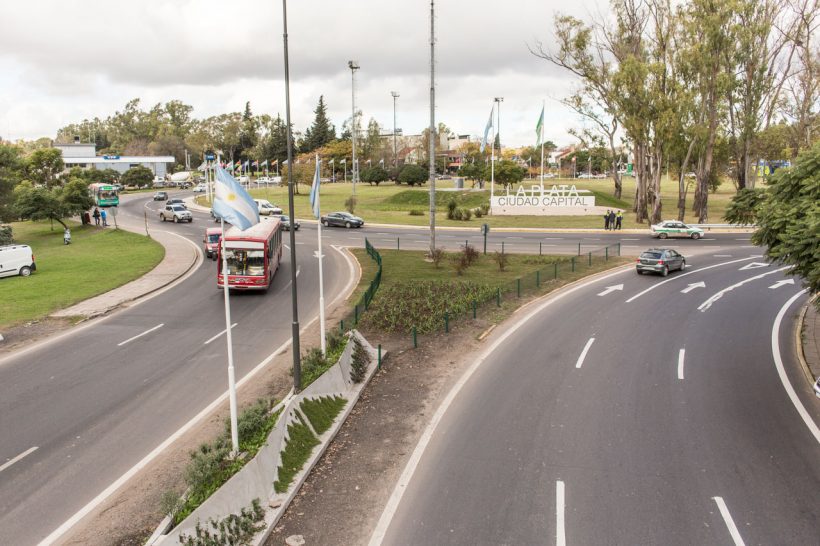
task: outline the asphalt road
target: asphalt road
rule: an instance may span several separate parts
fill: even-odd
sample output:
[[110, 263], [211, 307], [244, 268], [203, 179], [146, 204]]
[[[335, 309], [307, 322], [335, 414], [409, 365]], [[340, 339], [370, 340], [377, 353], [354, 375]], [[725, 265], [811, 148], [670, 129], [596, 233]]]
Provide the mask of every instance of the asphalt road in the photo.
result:
[[[223, 292], [216, 287], [216, 262], [207, 259], [187, 280], [162, 294], [78, 330], [58, 341], [3, 362], [0, 366], [0, 464], [25, 456], [0, 470], [0, 544], [35, 544], [55, 529], [227, 390], [227, 357]], [[268, 293], [237, 293], [231, 298], [234, 352], [237, 382], [291, 338], [290, 258], [285, 249], [282, 265]], [[318, 270], [315, 263], [316, 238], [298, 233], [297, 251], [300, 324], [304, 327], [318, 312]], [[330, 303], [349, 281], [349, 265], [341, 253], [325, 245], [325, 299]], [[200, 246], [205, 225], [212, 227], [206, 215], [196, 214], [193, 224], [162, 224], [153, 212], [148, 215], [149, 228], [176, 231]], [[156, 208], [148, 195], [123, 204], [118, 214], [142, 217], [143, 208]]]
[[[665, 278], [637, 275], [632, 268], [577, 288], [540, 309], [492, 347], [449, 405], [434, 416], [441, 418], [424, 450], [419, 446], [374, 535], [390, 545], [545, 544], [689, 545], [694, 544], [817, 544], [820, 533], [820, 433], [820, 404], [793, 363], [793, 320], [806, 297], [795, 284], [779, 283], [790, 278], [738, 247], [731, 251], [690, 257], [686, 275], [676, 272]], [[782, 384], [773, 353], [773, 327], [778, 313], [790, 301], [784, 320], [774, 334], [779, 343], [786, 374], [807, 414], [804, 420]]]

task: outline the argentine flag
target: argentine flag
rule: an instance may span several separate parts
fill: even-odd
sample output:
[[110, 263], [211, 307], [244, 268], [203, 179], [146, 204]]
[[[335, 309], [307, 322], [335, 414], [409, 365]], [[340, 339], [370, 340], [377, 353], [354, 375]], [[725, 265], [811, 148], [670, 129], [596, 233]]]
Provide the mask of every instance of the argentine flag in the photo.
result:
[[493, 128], [493, 124], [494, 106], [493, 106], [487, 123], [485, 127], [483, 138], [480, 145], [480, 152], [483, 153], [485, 149], [488, 142], [488, 136], [491, 128]]
[[314, 177], [310, 193], [310, 203], [313, 214], [318, 220], [321, 216], [320, 209], [320, 200], [319, 196], [320, 186], [320, 169], [321, 161], [317, 155], [316, 161], [316, 165]]
[[259, 219], [258, 206], [251, 197], [229, 173], [220, 167], [215, 168], [216, 178], [214, 189], [215, 197], [213, 208], [215, 215], [243, 231], [258, 223]]

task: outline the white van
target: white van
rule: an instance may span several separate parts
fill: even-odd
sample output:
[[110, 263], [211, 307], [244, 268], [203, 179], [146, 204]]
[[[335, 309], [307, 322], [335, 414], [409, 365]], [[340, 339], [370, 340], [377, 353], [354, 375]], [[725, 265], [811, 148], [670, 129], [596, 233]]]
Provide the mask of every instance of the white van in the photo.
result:
[[6, 246], [0, 246], [0, 277], [20, 275], [26, 277], [36, 270], [36, 266], [32, 249], [27, 245], [8, 245]]
[[263, 199], [254, 199], [258, 207], [259, 215], [268, 215], [283, 214], [283, 210], [279, 207], [272, 204], [267, 200]]

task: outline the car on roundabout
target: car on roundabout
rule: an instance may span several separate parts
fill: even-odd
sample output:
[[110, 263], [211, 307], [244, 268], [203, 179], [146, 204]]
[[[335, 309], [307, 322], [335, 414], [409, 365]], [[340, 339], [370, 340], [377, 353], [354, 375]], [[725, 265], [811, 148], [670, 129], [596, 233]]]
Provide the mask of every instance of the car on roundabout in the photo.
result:
[[[277, 214], [270, 217], [273, 218], [277, 218], [282, 222], [282, 226], [285, 231], [289, 231], [291, 227], [291, 222], [289, 216], [285, 214]], [[297, 219], [292, 223], [294, 231], [298, 231], [300, 227], [300, 223]]]
[[663, 248], [653, 248], [645, 251], [640, 254], [636, 261], [636, 270], [639, 275], [646, 273], [657, 273], [664, 277], [668, 275], [670, 271], [677, 270], [683, 271], [686, 267], [686, 261], [685, 257], [673, 249]]
[[354, 227], [359, 228], [364, 225], [364, 220], [347, 212], [333, 212], [323, 216], [319, 219], [324, 227], [334, 226], [350, 228]]
[[164, 191], [157, 191], [153, 196], [153, 200], [156, 201], [163, 201], [168, 199], [168, 193]]
[[172, 198], [167, 200], [166, 205], [179, 205], [187, 209], [187, 207], [182, 199], [178, 198]]
[[162, 222], [170, 220], [176, 223], [183, 222], [187, 222], [191, 223], [193, 220], [192, 213], [182, 206], [175, 204], [166, 204], [165, 208], [160, 210], [159, 215]]
[[697, 240], [703, 237], [705, 231], [698, 227], [686, 224], [680, 221], [674, 220], [668, 220], [651, 226], [651, 233], [653, 237], [664, 239], [671, 237], [685, 237]]

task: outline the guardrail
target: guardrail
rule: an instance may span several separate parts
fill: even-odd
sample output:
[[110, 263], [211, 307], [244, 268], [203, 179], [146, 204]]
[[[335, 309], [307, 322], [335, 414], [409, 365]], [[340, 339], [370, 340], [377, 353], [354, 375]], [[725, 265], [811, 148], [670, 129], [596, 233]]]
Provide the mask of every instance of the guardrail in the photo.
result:
[[736, 228], [745, 229], [755, 229], [758, 227], [755, 225], [729, 224], [688, 224], [702, 229], [738, 229]]

